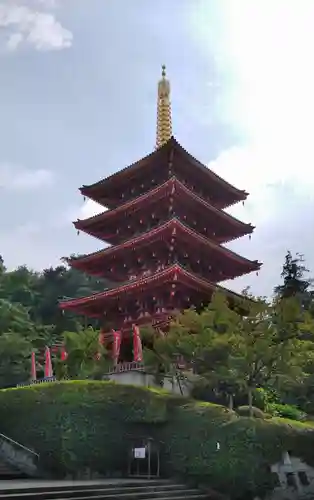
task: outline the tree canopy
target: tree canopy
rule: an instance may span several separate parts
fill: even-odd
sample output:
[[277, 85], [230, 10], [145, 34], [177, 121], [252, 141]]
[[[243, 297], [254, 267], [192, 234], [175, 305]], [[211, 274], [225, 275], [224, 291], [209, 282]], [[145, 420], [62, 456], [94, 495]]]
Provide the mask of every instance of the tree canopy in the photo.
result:
[[[64, 342], [65, 332], [73, 332], [78, 333], [78, 339], [88, 327], [95, 328], [99, 327], [96, 321], [88, 321], [84, 318], [67, 313], [63, 314], [58, 305], [60, 299], [67, 297], [79, 297], [101, 291], [109, 284], [105, 282], [91, 277], [62, 265], [57, 267], [45, 269], [41, 272], [36, 272], [23, 265], [12, 271], [8, 271], [1, 256], [0, 258], [0, 362], [1, 366], [0, 377], [0, 387], [14, 385], [19, 382], [28, 381], [30, 372], [30, 352], [34, 351], [39, 354], [46, 345], [50, 347]], [[41, 358], [37, 355], [39, 375], [42, 373]]]
[[[290, 413], [294, 411], [314, 413], [314, 402], [313, 305], [311, 283], [303, 257], [287, 252], [283, 266], [282, 275], [283, 282], [277, 286], [273, 297], [268, 299], [252, 298], [246, 293], [243, 297], [243, 303], [232, 307], [222, 294], [216, 293], [210, 305], [201, 312], [192, 309], [182, 312], [172, 324], [168, 334], [158, 336], [152, 328], [141, 329], [144, 345], [145, 363], [161, 385], [165, 374], [176, 377], [180, 384], [189, 383], [196, 397], [213, 402], [218, 402], [234, 407], [246, 405], [252, 410], [253, 404], [258, 406], [263, 410], [284, 413], [290, 404]], [[101, 378], [106, 371], [108, 360], [107, 352], [98, 342], [98, 323], [67, 312], [63, 315], [58, 306], [59, 299], [67, 297], [79, 297], [101, 291], [108, 286], [107, 282], [93, 278], [63, 265], [37, 272], [22, 266], [11, 272], [0, 257], [0, 387], [8, 387], [28, 380], [30, 372], [30, 353], [35, 350], [38, 363], [38, 375], [43, 375], [43, 359], [40, 355], [46, 345], [51, 346], [65, 344], [68, 355], [66, 362], [61, 362], [59, 353], [54, 361], [54, 371], [59, 378]]]

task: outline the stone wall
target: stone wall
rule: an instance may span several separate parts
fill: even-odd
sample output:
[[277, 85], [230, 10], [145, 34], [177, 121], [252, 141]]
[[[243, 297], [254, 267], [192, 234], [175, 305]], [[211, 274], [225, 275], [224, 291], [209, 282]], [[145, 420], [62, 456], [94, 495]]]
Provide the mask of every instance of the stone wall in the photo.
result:
[[[143, 371], [131, 370], [127, 370], [129, 371], [124, 371], [112, 373], [108, 375], [109, 379], [121, 384], [132, 385], [146, 387], [162, 387], [156, 384], [154, 376]], [[181, 394], [182, 389], [183, 395], [188, 396], [190, 392], [188, 385], [184, 383], [179, 384], [177, 380], [169, 376], [166, 376], [163, 381], [163, 388], [167, 390], [176, 394]]]
[[278, 485], [275, 489], [270, 497], [271, 500], [297, 500], [314, 499], [314, 469], [297, 457], [291, 456], [288, 452], [284, 452], [281, 461], [271, 466], [272, 472], [278, 474]]

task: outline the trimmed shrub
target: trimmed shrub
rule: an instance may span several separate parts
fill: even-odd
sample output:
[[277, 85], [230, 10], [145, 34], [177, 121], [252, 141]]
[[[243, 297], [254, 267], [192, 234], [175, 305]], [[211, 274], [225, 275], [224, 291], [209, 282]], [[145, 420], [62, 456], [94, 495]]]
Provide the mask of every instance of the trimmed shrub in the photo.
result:
[[131, 437], [152, 437], [160, 444], [162, 473], [165, 477], [177, 476], [197, 484], [207, 485], [234, 498], [244, 498], [246, 494], [261, 495], [273, 486], [273, 479], [268, 466], [278, 461], [283, 450], [289, 450], [293, 455], [301, 457], [309, 464], [313, 463], [314, 427], [303, 423], [279, 419], [264, 420], [242, 417], [222, 406], [194, 401], [165, 392], [99, 381], [76, 381], [55, 383], [0, 391], [0, 428], [3, 433], [40, 453], [47, 466], [52, 467], [62, 475], [89, 467], [96, 472], [113, 474], [125, 472]]
[[[249, 417], [250, 415], [250, 407], [245, 405], [246, 406], [241, 406], [236, 409], [237, 413], [241, 416]], [[252, 408], [252, 413], [254, 418], [256, 418], [265, 419], [266, 417], [263, 411], [260, 409], [254, 406]]]

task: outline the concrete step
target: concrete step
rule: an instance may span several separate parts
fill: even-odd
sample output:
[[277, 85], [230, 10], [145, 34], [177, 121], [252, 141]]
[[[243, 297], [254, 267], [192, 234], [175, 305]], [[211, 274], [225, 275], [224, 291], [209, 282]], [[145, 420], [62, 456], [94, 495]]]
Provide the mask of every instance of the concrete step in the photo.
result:
[[[26, 500], [36, 497], [36, 500], [48, 499], [54, 499], [57, 494], [62, 494], [63, 498], [73, 498], [74, 495], [77, 498], [86, 496], [87, 492], [90, 498], [96, 497], [100, 494], [104, 494], [115, 497], [120, 496], [126, 499], [130, 497], [131, 500], [133, 499], [135, 494], [139, 498], [144, 495], [146, 495], [148, 499], [151, 495], [162, 496], [165, 492], [170, 495], [186, 490], [186, 485], [170, 484], [157, 484], [152, 486], [150, 483], [148, 485], [130, 486], [114, 486], [106, 487], [102, 486], [86, 488], [81, 486], [73, 489], [73, 487], [64, 488], [48, 489], [35, 488], [25, 491], [23, 488], [22, 490], [10, 489], [10, 499], [19, 498], [23, 492], [23, 498]], [[7, 493], [3, 494], [0, 493], [0, 499], [4, 498]], [[1, 490], [1, 482], [0, 484], [0, 492]]]
[[22, 481], [18, 481], [13, 484], [6, 481], [2, 482], [4, 488], [0, 488], [0, 491], [9, 491], [17, 493], [30, 492], [52, 491], [59, 490], [65, 491], [70, 490], [78, 490], [82, 489], [86, 490], [98, 488], [104, 489], [131, 488], [161, 487], [169, 486], [171, 487], [179, 485], [168, 479], [113, 479], [83, 480], [45, 480], [47, 479], [37, 480], [29, 479]]
[[[143, 499], [149, 498], [151, 500], [160, 500], [160, 498], [163, 500], [204, 500], [208, 497], [197, 490], [197, 493], [188, 493], [185, 495], [182, 494], [182, 491], [179, 495], [173, 496], [168, 496], [167, 493], [162, 497], [140, 497]], [[118, 495], [116, 496], [109, 497], [106, 495], [101, 495], [96, 497], [92, 497], [94, 499], [101, 500], [118, 500], [123, 497]], [[88, 500], [91, 498], [89, 495], [84, 497], [72, 497], [72, 500]], [[53, 500], [67, 500], [63, 497], [58, 497]], [[137, 499], [136, 495], [134, 498]]]
[[[31, 480], [19, 481], [15, 483], [7, 482], [2, 482], [3, 488], [1, 488], [1, 480], [0, 483], [0, 492], [2, 495], [2, 491], [9, 491], [11, 495], [22, 493], [37, 494], [41, 493], [48, 494], [59, 491], [66, 492], [75, 492], [86, 491], [91, 492], [92, 490], [111, 491], [118, 492], [122, 491], [126, 492], [132, 489], [138, 490], [142, 488], [148, 489], [155, 488], [159, 489], [166, 488], [178, 488], [181, 486], [168, 480], [156, 479], [106, 479], [102, 480], [88, 480], [84, 481], [56, 480]], [[180, 485], [185, 489], [186, 485]]]
[[62, 481], [57, 483], [45, 481], [44, 484], [31, 482], [27, 484], [27, 481], [21, 486], [8, 485], [5, 490], [1, 488], [1, 481], [0, 484], [0, 499], [17, 500], [114, 500], [202, 500], [206, 499], [206, 495], [196, 489], [189, 488], [182, 484], [176, 484], [172, 482], [159, 480], [131, 481], [116, 480], [112, 482], [104, 482], [84, 484], [83, 482], [77, 484], [73, 483], [62, 485]]
[[109, 490], [105, 488], [74, 490], [63, 491], [61, 490], [26, 493], [17, 493], [0, 495], [0, 499], [4, 498], [17, 499], [23, 498], [25, 500], [29, 500], [33, 499], [40, 500], [52, 500], [61, 497], [64, 499], [79, 499], [83, 500], [87, 498], [97, 500], [101, 499], [106, 500], [120, 499], [123, 500], [134, 500], [141, 499], [145, 500], [154, 499], [158, 499], [162, 500], [164, 497], [175, 498], [178, 496], [187, 497], [197, 496], [200, 492], [194, 489], [190, 489], [173, 487], [161, 490], [145, 488], [134, 488], [130, 491], [123, 491], [123, 489]]

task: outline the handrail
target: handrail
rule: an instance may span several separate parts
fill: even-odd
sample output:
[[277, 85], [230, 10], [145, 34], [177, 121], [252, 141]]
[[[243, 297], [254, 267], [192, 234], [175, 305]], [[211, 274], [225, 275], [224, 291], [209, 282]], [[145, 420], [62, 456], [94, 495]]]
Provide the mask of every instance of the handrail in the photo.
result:
[[39, 454], [38, 454], [32, 450], [21, 444], [15, 441], [7, 436], [6, 436], [1, 433], [0, 434], [0, 439], [2, 439], [5, 441], [7, 441], [23, 449], [32, 454], [38, 458], [39, 458]]

